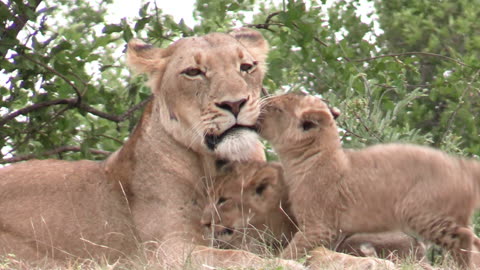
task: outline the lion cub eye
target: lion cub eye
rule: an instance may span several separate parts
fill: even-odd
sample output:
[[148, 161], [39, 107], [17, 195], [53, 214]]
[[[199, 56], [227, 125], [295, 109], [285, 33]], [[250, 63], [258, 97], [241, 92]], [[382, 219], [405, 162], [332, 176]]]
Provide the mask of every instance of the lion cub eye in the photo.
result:
[[246, 63], [242, 63], [240, 66], [240, 70], [243, 72], [248, 72], [252, 71], [254, 67], [255, 67], [257, 62], [255, 62], [257, 61], [253, 62], [253, 64]]
[[222, 197], [220, 197], [217, 202], [217, 205], [221, 205], [225, 203], [227, 200], [226, 198]]
[[186, 69], [180, 73], [183, 74], [184, 74], [190, 77], [194, 77], [196, 76], [203, 75], [204, 73], [201, 69], [197, 68], [188, 68]]
[[284, 112], [281, 108], [274, 106], [268, 106], [267, 109], [272, 112], [278, 113], [282, 113]]
[[303, 127], [301, 128], [305, 131], [307, 131], [315, 127], [317, 125], [314, 122], [310, 121], [304, 121], [301, 126]]

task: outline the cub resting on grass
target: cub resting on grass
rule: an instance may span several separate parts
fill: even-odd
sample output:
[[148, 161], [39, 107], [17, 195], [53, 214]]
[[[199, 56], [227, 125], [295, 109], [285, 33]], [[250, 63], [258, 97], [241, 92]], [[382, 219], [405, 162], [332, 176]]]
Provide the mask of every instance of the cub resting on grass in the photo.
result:
[[266, 102], [258, 123], [258, 129], [261, 136], [269, 141], [279, 156], [285, 171], [292, 211], [299, 225], [300, 231], [296, 233], [293, 240], [282, 253], [283, 258], [296, 258], [316, 246], [323, 245], [328, 247], [343, 235], [347, 236], [359, 232], [378, 232], [396, 230], [412, 232], [451, 251], [453, 258], [460, 267], [465, 268], [471, 265], [472, 243], [478, 248], [479, 240], [468, 226], [473, 210], [479, 205], [480, 179], [480, 162], [452, 157], [440, 151], [425, 147], [396, 144], [377, 145], [356, 151], [342, 149], [336, 125], [327, 105], [318, 98], [293, 94], [287, 94], [271, 98]]
[[[278, 254], [288, 243], [297, 231], [288, 202], [288, 192], [283, 175], [283, 170], [280, 164], [254, 161], [246, 162], [230, 162], [220, 167], [219, 172], [208, 191], [210, 203], [205, 206], [201, 221], [205, 229], [205, 238], [211, 241], [213, 246], [221, 248], [243, 249], [260, 254]], [[421, 260], [425, 254], [425, 247], [415, 239], [402, 233], [395, 232], [393, 233], [363, 234], [356, 234], [340, 242], [335, 250], [345, 253], [358, 256], [372, 256], [379, 255], [384, 258], [393, 259], [414, 259]]]

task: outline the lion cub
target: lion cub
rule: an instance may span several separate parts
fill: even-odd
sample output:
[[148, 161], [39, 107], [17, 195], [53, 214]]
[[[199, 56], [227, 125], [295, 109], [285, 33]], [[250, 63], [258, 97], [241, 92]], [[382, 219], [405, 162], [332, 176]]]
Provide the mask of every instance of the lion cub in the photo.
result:
[[[263, 255], [278, 254], [287, 245], [297, 231], [296, 225], [293, 220], [288, 202], [288, 192], [283, 175], [283, 168], [277, 163], [270, 163], [254, 161], [247, 162], [231, 162], [219, 167], [219, 174], [208, 191], [209, 197], [211, 202], [205, 206], [201, 221], [205, 231], [205, 238], [211, 241], [212, 245], [221, 248], [240, 248]], [[425, 253], [425, 247], [415, 239], [399, 232], [393, 233], [369, 234], [356, 234], [346, 239], [339, 244], [336, 250], [341, 252], [359, 256], [378, 256], [390, 259], [399, 257], [411, 259], [413, 254], [417, 260], [421, 260]]]
[[425, 147], [397, 144], [378, 145], [355, 151], [342, 149], [336, 125], [327, 105], [317, 97], [286, 94], [270, 98], [266, 103], [258, 123], [259, 134], [269, 141], [279, 156], [285, 171], [292, 211], [299, 225], [301, 232], [296, 233], [293, 240], [281, 255], [287, 258], [294, 258], [319, 245], [331, 246], [339, 237], [359, 232], [376, 232], [398, 230], [414, 233], [451, 251], [454, 259], [461, 267], [470, 267], [472, 244], [478, 246], [479, 241], [469, 227], [470, 218], [474, 209], [479, 206], [480, 180], [480, 162], [452, 157], [440, 151]]
[[212, 245], [220, 248], [235, 249], [239, 248], [260, 254], [271, 254], [282, 248], [293, 236], [296, 230], [294, 222], [288, 215], [288, 206], [282, 203], [287, 201], [288, 194], [285, 190], [285, 183], [283, 177], [283, 170], [280, 164], [254, 161], [246, 162], [230, 162], [218, 167], [218, 174], [212, 184], [207, 191], [210, 203], [205, 206], [202, 216], [201, 222], [205, 230], [205, 238], [211, 241]]

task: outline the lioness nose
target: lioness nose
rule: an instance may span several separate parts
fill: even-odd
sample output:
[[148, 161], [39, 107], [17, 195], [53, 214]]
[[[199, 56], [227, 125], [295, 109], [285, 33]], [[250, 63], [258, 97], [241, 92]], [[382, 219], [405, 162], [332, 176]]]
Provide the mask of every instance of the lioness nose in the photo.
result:
[[244, 98], [236, 101], [224, 101], [220, 103], [216, 103], [215, 105], [220, 108], [231, 112], [235, 117], [237, 117], [239, 113], [241, 108], [243, 107], [247, 100], [247, 99]]

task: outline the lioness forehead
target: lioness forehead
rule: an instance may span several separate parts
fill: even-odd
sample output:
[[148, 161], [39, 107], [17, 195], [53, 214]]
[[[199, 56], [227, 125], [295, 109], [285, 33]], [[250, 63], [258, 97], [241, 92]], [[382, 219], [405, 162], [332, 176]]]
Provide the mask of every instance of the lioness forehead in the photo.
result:
[[221, 47], [238, 47], [243, 45], [240, 42], [230, 35], [222, 33], [212, 33], [204, 36], [190, 37], [184, 38], [177, 41], [170, 46], [173, 50], [173, 48], [177, 49], [181, 47], [184, 51], [192, 48], [196, 50], [199, 49], [204, 49], [204, 50]]

